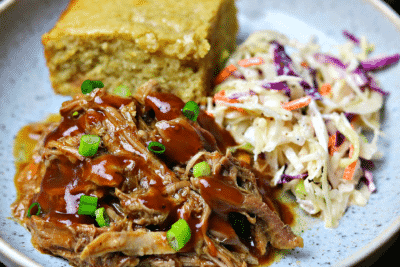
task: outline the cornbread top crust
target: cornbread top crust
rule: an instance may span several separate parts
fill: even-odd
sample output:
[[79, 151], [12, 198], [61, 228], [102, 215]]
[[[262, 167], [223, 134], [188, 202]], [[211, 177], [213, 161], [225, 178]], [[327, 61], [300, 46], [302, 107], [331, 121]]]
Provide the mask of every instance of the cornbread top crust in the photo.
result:
[[113, 36], [115, 38], [125, 38], [134, 41], [142, 49], [149, 52], [160, 52], [168, 56], [186, 60], [203, 58], [211, 48], [207, 39], [214, 24], [219, 7], [224, 0], [72, 0], [52, 30], [41, 37], [44, 45], [51, 40], [59, 40], [65, 36], [71, 35], [83, 38], [97, 38]]

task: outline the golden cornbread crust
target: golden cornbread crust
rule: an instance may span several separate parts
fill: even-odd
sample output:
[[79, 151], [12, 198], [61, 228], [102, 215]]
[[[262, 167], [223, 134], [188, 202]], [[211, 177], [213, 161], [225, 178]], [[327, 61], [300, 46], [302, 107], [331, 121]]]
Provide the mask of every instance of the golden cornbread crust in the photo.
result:
[[72, 0], [52, 30], [41, 37], [53, 87], [56, 92], [65, 95], [72, 95], [80, 91], [80, 84], [87, 79], [104, 81], [105, 87], [112, 90], [119, 85], [124, 84], [134, 89], [151, 78], [157, 80], [168, 92], [172, 92], [186, 101], [192, 100], [201, 101], [211, 88], [213, 75], [223, 50], [233, 51], [238, 27], [234, 0], [203, 0], [199, 1], [185, 0]]

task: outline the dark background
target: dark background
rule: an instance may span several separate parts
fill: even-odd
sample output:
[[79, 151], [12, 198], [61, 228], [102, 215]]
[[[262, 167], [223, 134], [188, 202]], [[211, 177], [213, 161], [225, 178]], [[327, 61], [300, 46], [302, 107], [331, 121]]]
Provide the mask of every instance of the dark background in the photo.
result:
[[[396, 242], [399, 236], [400, 232], [399, 230], [395, 235], [388, 240], [385, 244], [365, 259], [358, 264], [353, 267], [384, 266], [394, 262], [398, 262], [400, 253], [400, 242]], [[384, 0], [384, 2], [389, 3], [396, 12], [400, 14], [400, 6], [398, 5], [400, 1], [396, 0]], [[6, 267], [1, 262], [0, 263], [0, 267]], [[400, 43], [399, 46], [400, 48]], [[393, 264], [396, 265], [398, 264]]]

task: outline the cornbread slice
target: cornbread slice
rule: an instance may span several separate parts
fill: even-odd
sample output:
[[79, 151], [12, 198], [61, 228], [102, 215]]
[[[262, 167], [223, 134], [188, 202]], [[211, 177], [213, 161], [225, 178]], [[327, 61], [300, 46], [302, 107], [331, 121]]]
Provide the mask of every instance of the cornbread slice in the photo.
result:
[[50, 74], [50, 79], [55, 92], [64, 95], [73, 95], [79, 91], [83, 80], [101, 80], [110, 92], [123, 83], [133, 90], [151, 78], [156, 80], [168, 92], [174, 93], [185, 101], [203, 101], [204, 97], [211, 89], [213, 76], [223, 51], [231, 52], [235, 49], [236, 35], [238, 28], [234, 0], [72, 0], [60, 17], [54, 28], [41, 37]]

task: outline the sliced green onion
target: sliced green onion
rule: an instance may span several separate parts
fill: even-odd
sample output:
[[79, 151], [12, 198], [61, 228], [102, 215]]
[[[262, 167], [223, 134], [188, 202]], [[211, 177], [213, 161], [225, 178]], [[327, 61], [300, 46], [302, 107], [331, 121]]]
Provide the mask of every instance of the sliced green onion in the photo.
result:
[[94, 88], [103, 88], [104, 86], [103, 82], [101, 81], [94, 80], [96, 81], [92, 81], [92, 84]]
[[304, 181], [302, 180], [301, 179], [297, 185], [296, 185], [295, 189], [295, 193], [303, 197], [305, 197], [307, 193], [306, 192], [304, 184]]
[[130, 97], [132, 95], [130, 89], [125, 85], [121, 85], [119, 86], [115, 89], [113, 93], [122, 97]]
[[196, 121], [199, 114], [199, 107], [196, 102], [192, 101], [188, 101], [190, 102], [187, 102], [182, 111], [184, 115], [188, 118], [193, 121]]
[[167, 239], [170, 245], [174, 250], [178, 251], [184, 247], [186, 243], [190, 240], [191, 236], [191, 230], [187, 222], [183, 219], [179, 219], [178, 221], [173, 224], [171, 228], [167, 233]]
[[85, 80], [82, 84], [81, 86], [81, 90], [83, 94], [87, 94], [94, 90], [96, 88], [103, 88], [104, 86], [104, 84], [100, 81]]
[[110, 226], [110, 220], [108, 216], [104, 207], [100, 207], [102, 208], [98, 208], [95, 212], [96, 220], [100, 227], [109, 226]]
[[148, 149], [154, 153], [159, 154], [161, 154], [165, 152], [165, 146], [162, 144], [158, 142], [153, 141], [148, 145]]
[[76, 111], [71, 115], [74, 117], [75, 117], [79, 114], [78, 111]]
[[[40, 204], [36, 202], [34, 203], [32, 203], [28, 210], [27, 215], [28, 219], [29, 218], [33, 215], [39, 216], [38, 215], [40, 214], [41, 210]], [[32, 208], [35, 206], [38, 206], [38, 210], [36, 214], [32, 214], [30, 213]]]
[[246, 151], [250, 153], [253, 153], [254, 149], [254, 146], [250, 143], [246, 143], [242, 144], [238, 146], [230, 147], [228, 148], [231, 152], [232, 153], [236, 152], [238, 149], [241, 149]]
[[78, 210], [78, 214], [81, 215], [90, 215], [94, 217], [97, 206], [98, 199], [99, 198], [90, 196], [82, 195], [80, 198], [79, 206]]
[[90, 80], [86, 80], [82, 83], [81, 88], [81, 90], [83, 94], [87, 94], [91, 92], [94, 88], [92, 84], [92, 81]]
[[211, 174], [211, 167], [207, 162], [203, 161], [204, 162], [197, 163], [193, 168], [193, 173], [195, 177], [208, 176]]
[[95, 155], [97, 151], [101, 140], [99, 136], [95, 135], [84, 135], [81, 137], [79, 149], [79, 154], [83, 156], [87, 157]]

